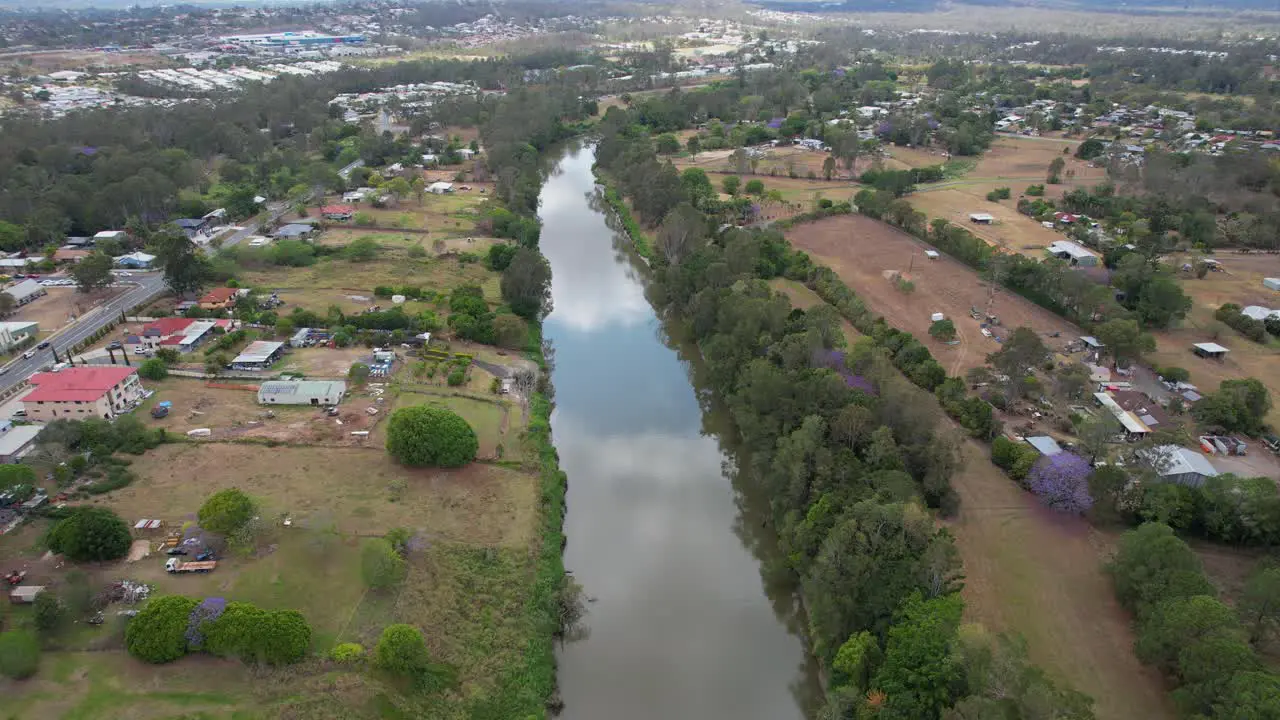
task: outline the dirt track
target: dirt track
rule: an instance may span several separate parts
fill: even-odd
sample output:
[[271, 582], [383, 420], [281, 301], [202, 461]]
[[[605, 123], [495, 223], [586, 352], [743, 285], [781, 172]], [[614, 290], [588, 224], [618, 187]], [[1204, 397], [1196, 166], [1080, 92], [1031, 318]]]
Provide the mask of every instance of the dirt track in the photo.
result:
[[[936, 260], [928, 260], [923, 253], [929, 246], [888, 225], [863, 216], [851, 215], [828, 218], [793, 228], [787, 235], [790, 242], [839, 274], [873, 311], [885, 316], [888, 322], [926, 342], [937, 359], [951, 375], [962, 375], [967, 369], [984, 364], [986, 355], [999, 349], [999, 342], [981, 335], [979, 323], [969, 316], [970, 307], [986, 308], [990, 289], [972, 269], [945, 255]], [[1080, 330], [1056, 315], [1004, 290], [996, 291], [991, 311], [999, 317], [1003, 326], [994, 329], [1001, 337], [1018, 326], [1028, 326], [1043, 334], [1061, 332], [1064, 339], [1077, 336]], [[942, 312], [957, 325], [959, 344], [947, 346], [928, 337], [933, 312]], [[914, 282], [915, 290], [908, 294], [897, 289], [890, 278], [895, 271]]]

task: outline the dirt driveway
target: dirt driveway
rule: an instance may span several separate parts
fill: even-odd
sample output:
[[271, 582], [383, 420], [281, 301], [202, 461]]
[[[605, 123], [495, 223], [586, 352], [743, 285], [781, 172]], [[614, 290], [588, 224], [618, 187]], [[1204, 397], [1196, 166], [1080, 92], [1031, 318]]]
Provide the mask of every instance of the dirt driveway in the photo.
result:
[[[979, 323], [969, 316], [970, 307], [986, 309], [991, 289], [972, 269], [945, 255], [930, 261], [923, 253], [929, 246], [887, 224], [858, 215], [846, 215], [797, 226], [787, 233], [788, 240], [797, 248], [809, 253], [815, 261], [833, 269], [875, 312], [885, 316], [889, 323], [922, 339], [950, 375], [961, 375], [968, 369], [983, 365], [987, 355], [1001, 348], [997, 340], [982, 336]], [[1063, 339], [1078, 336], [1080, 331], [1062, 318], [1016, 295], [997, 289], [991, 311], [999, 317], [1003, 326], [993, 329], [1000, 338], [1016, 327], [1027, 326], [1043, 334], [1061, 332]], [[957, 329], [959, 344], [949, 346], [928, 337], [932, 314], [938, 312], [953, 320]], [[891, 278], [895, 272], [912, 281], [916, 289], [908, 294], [898, 289]]]

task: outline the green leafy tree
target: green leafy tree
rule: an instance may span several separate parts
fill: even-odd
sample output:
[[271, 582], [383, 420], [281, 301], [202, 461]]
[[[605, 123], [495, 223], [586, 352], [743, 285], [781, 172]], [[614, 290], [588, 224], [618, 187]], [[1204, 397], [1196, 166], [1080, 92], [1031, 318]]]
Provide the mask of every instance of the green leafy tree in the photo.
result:
[[80, 291], [86, 293], [109, 286], [113, 279], [111, 272], [114, 266], [114, 261], [110, 256], [100, 251], [94, 251], [71, 268], [71, 275], [75, 280]]
[[425, 671], [430, 663], [430, 657], [422, 634], [415, 626], [404, 624], [393, 624], [384, 628], [375, 650], [374, 659], [376, 667], [388, 672], [407, 677], [414, 677]]
[[528, 341], [528, 327], [526, 321], [518, 316], [510, 314], [502, 314], [494, 318], [493, 325], [495, 338], [499, 346], [510, 349], [519, 349], [524, 348]]
[[33, 610], [33, 620], [36, 627], [41, 633], [50, 633], [57, 630], [62, 624], [66, 616], [66, 611], [59, 599], [53, 592], [46, 590], [35, 598]]
[[23, 464], [5, 464], [0, 466], [0, 492], [19, 485], [35, 485], [38, 480], [36, 473], [30, 466]]
[[194, 243], [181, 230], [171, 226], [167, 226], [156, 233], [152, 238], [150, 246], [156, 256], [156, 264], [163, 269], [166, 284], [177, 294], [195, 293], [209, 280], [209, 265]]
[[373, 538], [365, 541], [362, 546], [361, 559], [361, 574], [366, 586], [375, 590], [384, 590], [398, 585], [403, 582], [407, 575], [407, 563], [387, 540], [380, 538]]
[[735, 175], [728, 175], [721, 179], [721, 186], [724, 193], [732, 196], [736, 196], [741, 186], [741, 178]]
[[696, 136], [690, 136], [686, 142], [686, 148], [690, 154], [691, 159], [696, 159], [696, 155], [701, 151], [701, 140]]
[[28, 678], [34, 675], [38, 669], [40, 656], [40, 642], [35, 634], [26, 630], [10, 630], [0, 634], [0, 675], [17, 680]]
[[1158, 602], [1170, 598], [1213, 594], [1214, 588], [1204, 576], [1199, 559], [1187, 544], [1175, 535], [1170, 526], [1160, 523], [1146, 523], [1122, 535], [1115, 555], [1107, 567], [1115, 585], [1117, 596], [1123, 605], [1141, 614]]
[[881, 649], [874, 635], [866, 631], [862, 631], [850, 637], [838, 650], [832, 664], [833, 674], [833, 681], [836, 685], [856, 688], [859, 693], [866, 692], [871, 674], [881, 661]]
[[132, 538], [127, 524], [117, 515], [109, 509], [94, 507], [80, 507], [51, 528], [45, 541], [49, 548], [75, 562], [97, 562], [119, 559], [125, 555], [132, 543]]
[[1249, 434], [1257, 434], [1261, 432], [1266, 414], [1270, 411], [1272, 403], [1266, 386], [1254, 378], [1221, 381], [1218, 392], [1207, 394], [1194, 404], [1191, 411], [1194, 418], [1203, 425], [1222, 428], [1228, 432], [1243, 432]]
[[165, 361], [157, 357], [145, 360], [138, 368], [138, 375], [144, 379], [155, 381], [160, 381], [168, 377], [168, 368]]
[[880, 717], [908, 719], [938, 718], [942, 709], [950, 705], [955, 693], [954, 689], [961, 679], [962, 671], [952, 652], [963, 610], [963, 600], [955, 593], [926, 600], [917, 595], [908, 598], [888, 633], [883, 662], [872, 681], [872, 686], [888, 695]]
[[478, 450], [478, 442], [475, 432], [463, 418], [447, 408], [425, 405], [398, 409], [392, 415], [388, 425], [386, 447], [392, 457], [402, 464], [412, 466], [458, 467], [473, 461]]
[[680, 144], [677, 138], [673, 135], [668, 133], [658, 136], [655, 140], [654, 146], [657, 153], [666, 155], [678, 153], [680, 149]]
[[1258, 643], [1275, 633], [1276, 629], [1280, 627], [1280, 567], [1270, 566], [1262, 566], [1250, 575], [1238, 603], [1238, 611], [1249, 637], [1250, 642]]
[[375, 257], [379, 249], [378, 243], [375, 238], [368, 236], [363, 236], [354, 240], [345, 247], [344, 254], [350, 261], [361, 263], [370, 261]]
[[188, 651], [187, 631], [191, 614], [197, 605], [197, 600], [181, 596], [171, 595], [151, 599], [136, 616], [131, 619], [126, 629], [125, 638], [126, 648], [131, 655], [145, 662], [157, 664], [171, 662], [185, 656]]
[[361, 363], [353, 363], [349, 369], [347, 376], [349, 380], [358, 385], [363, 385], [369, 378], [371, 370], [367, 364]]
[[255, 503], [247, 494], [237, 488], [229, 488], [217, 492], [208, 498], [197, 513], [200, 527], [208, 531], [228, 536], [245, 525], [254, 515], [256, 511]]
[[1104, 346], [1102, 352], [1111, 357], [1118, 363], [1123, 364], [1140, 357], [1143, 353], [1152, 352], [1156, 349], [1155, 339], [1145, 332], [1136, 320], [1120, 319], [1113, 319], [1098, 325], [1095, 329], [1095, 335]]
[[502, 276], [500, 286], [503, 300], [511, 307], [512, 312], [527, 319], [534, 320], [538, 319], [551, 310], [551, 269], [545, 258], [535, 250], [523, 247], [518, 249]]
[[765, 193], [765, 186], [762, 180], [758, 179], [752, 179], [747, 181], [743, 189], [746, 194], [759, 197]]
[[270, 665], [294, 664], [305, 658], [310, 649], [312, 638], [312, 630], [303, 615], [295, 610], [264, 611], [263, 620], [255, 633], [255, 660]]
[[1180, 652], [1185, 648], [1199, 641], [1221, 634], [1235, 635], [1244, 638], [1234, 611], [1219, 600], [1208, 595], [1196, 595], [1188, 597], [1171, 597], [1160, 602], [1144, 619], [1140, 625], [1136, 648], [1137, 655], [1143, 662], [1160, 666], [1167, 671], [1175, 670]]
[[929, 329], [930, 336], [942, 342], [949, 342], [955, 339], [957, 332], [953, 321], [949, 319], [943, 319], [932, 323]]

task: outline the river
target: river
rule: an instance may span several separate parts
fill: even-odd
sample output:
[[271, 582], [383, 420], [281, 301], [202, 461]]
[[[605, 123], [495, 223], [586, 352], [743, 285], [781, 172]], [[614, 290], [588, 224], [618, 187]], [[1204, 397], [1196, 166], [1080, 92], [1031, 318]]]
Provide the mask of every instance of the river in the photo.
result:
[[690, 347], [672, 339], [645, 298], [644, 265], [627, 249], [630, 241], [610, 228], [593, 194], [592, 149], [574, 145], [565, 149], [541, 194], [542, 250], [551, 263], [554, 308], [543, 328], [554, 349], [555, 410], [551, 422], [562, 468], [569, 476], [566, 563], [588, 595], [587, 637], [564, 645], [558, 659], [565, 720], [805, 720], [819, 696], [813, 665], [804, 652], [791, 589], [762, 573], [762, 567], [777, 567], [775, 538], [764, 524], [767, 506], [738, 472], [732, 436], [704, 393], [695, 392], [699, 367]]

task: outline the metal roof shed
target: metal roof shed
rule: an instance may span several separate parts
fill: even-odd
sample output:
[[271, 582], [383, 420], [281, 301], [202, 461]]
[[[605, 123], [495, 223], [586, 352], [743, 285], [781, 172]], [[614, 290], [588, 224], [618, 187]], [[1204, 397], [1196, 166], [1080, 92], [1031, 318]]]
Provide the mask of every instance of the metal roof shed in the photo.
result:
[[1197, 343], [1192, 346], [1193, 352], [1200, 357], [1223, 360], [1230, 350], [1219, 344], [1211, 342], [1205, 343]]
[[271, 381], [262, 383], [258, 392], [258, 400], [260, 404], [323, 405], [337, 405], [343, 399], [346, 389], [345, 381], [318, 381], [294, 380], [292, 381]]
[[232, 360], [232, 364], [237, 366], [252, 365], [259, 365], [264, 366], [270, 364], [282, 351], [283, 343], [268, 341], [255, 341], [250, 344], [238, 355]]
[[1023, 439], [1039, 452], [1043, 456], [1052, 456], [1064, 451], [1052, 437], [1046, 436], [1031, 436]]

